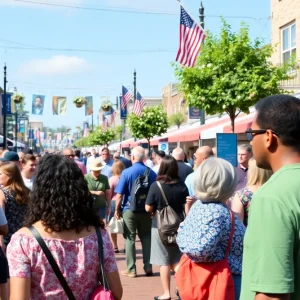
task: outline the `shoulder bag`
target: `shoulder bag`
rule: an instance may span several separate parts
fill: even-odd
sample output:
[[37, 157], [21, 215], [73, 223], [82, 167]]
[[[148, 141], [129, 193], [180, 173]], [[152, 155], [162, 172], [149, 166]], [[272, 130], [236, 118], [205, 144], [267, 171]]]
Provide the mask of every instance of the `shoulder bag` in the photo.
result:
[[[104, 270], [103, 242], [100, 230], [97, 226], [96, 231], [98, 243], [98, 251], [100, 263], [99, 282], [103, 281], [103, 284], [98, 286], [92, 294], [89, 300], [114, 300], [114, 299], [108, 285]], [[39, 244], [59, 281], [65, 292], [69, 300], [76, 300], [76, 299], [69, 286], [66, 280], [60, 270], [49, 249], [45, 243], [43, 239], [37, 230], [32, 226], [29, 227], [29, 229]]]
[[157, 224], [158, 232], [162, 242], [165, 246], [175, 246], [177, 245], [176, 241], [177, 233], [180, 223], [183, 221], [169, 204], [166, 196], [159, 181], [157, 181], [157, 184], [161, 192], [161, 193], [166, 205], [167, 206], [162, 209], [163, 210], [157, 211]]
[[216, 262], [200, 263], [193, 262], [185, 253], [181, 258], [178, 269], [176, 273], [176, 283], [181, 299], [188, 300], [234, 300], [235, 298], [234, 283], [228, 261], [228, 255], [231, 247], [234, 230], [234, 214], [230, 209], [231, 221], [231, 229], [228, 244], [225, 253], [225, 259]]

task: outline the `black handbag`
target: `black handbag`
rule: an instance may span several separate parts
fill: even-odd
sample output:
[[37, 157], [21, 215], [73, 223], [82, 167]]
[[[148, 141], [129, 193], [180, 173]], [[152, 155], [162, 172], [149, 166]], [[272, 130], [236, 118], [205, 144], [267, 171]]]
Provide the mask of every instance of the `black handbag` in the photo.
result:
[[175, 211], [169, 204], [166, 196], [159, 181], [157, 181], [157, 184], [161, 192], [166, 205], [167, 206], [162, 209], [163, 210], [157, 211], [157, 224], [158, 232], [162, 242], [165, 246], [175, 246], [177, 245], [176, 241], [177, 233], [179, 226], [182, 221], [182, 220]]

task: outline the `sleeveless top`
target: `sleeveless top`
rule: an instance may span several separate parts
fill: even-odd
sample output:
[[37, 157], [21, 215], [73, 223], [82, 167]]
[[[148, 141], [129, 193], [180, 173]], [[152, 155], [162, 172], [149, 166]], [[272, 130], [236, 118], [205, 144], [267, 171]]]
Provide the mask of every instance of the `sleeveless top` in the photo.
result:
[[5, 196], [5, 214], [7, 219], [8, 227], [8, 233], [3, 239], [6, 246], [10, 241], [12, 235], [16, 232], [22, 227], [25, 215], [27, 209], [27, 205], [19, 205], [16, 200], [14, 195], [7, 189], [1, 188]]
[[238, 191], [237, 192], [238, 197], [243, 205], [244, 211], [244, 220], [243, 222], [246, 227], [247, 227], [248, 223], [248, 219], [250, 204], [253, 196], [253, 192], [251, 191], [246, 187]]

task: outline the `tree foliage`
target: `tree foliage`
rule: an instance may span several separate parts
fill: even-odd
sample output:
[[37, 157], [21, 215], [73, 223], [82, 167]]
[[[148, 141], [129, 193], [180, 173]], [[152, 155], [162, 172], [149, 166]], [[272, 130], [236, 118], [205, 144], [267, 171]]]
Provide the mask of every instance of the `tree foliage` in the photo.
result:
[[134, 114], [130, 114], [127, 120], [127, 124], [132, 135], [136, 138], [143, 138], [147, 139], [148, 143], [148, 147], [150, 147], [150, 139], [155, 136], [159, 136], [167, 131], [169, 124], [168, 118], [162, 106], [153, 106], [149, 107], [146, 107], [143, 109], [141, 118]]
[[234, 121], [240, 112], [249, 113], [249, 107], [253, 106], [259, 99], [274, 94], [283, 93], [278, 84], [280, 80], [289, 79], [287, 71], [290, 66], [286, 65], [282, 66], [275, 66], [271, 64], [270, 59], [272, 52], [271, 45], [263, 45], [263, 41], [258, 39], [251, 41], [249, 35], [249, 29], [247, 25], [242, 22], [239, 33], [233, 33], [229, 24], [224, 19], [221, 31], [220, 36], [216, 36], [208, 33], [203, 45], [195, 67], [191, 68], [182, 68], [177, 64], [175, 68], [175, 73], [179, 81], [180, 89], [184, 94], [190, 106], [195, 106], [206, 111], [209, 115], [226, 112], [230, 116], [233, 133], [234, 131]]
[[176, 113], [170, 116], [169, 121], [170, 124], [172, 125], [176, 125], [178, 128], [179, 129], [182, 123], [183, 124], [185, 120], [185, 115], [179, 112], [180, 113]]
[[89, 134], [89, 140], [91, 144], [91, 146], [101, 145], [108, 145], [113, 139], [114, 141], [115, 135], [116, 135], [114, 130], [110, 128], [108, 128], [105, 130], [103, 130], [101, 126], [99, 126], [95, 128], [94, 131]]

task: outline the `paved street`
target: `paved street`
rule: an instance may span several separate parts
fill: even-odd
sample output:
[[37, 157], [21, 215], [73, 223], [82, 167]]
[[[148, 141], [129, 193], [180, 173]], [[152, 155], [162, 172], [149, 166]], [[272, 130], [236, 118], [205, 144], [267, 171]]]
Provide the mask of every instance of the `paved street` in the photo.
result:
[[[148, 277], [144, 276], [141, 245], [139, 239], [136, 243], [137, 251], [137, 278], [131, 278], [125, 277], [121, 275], [121, 279], [123, 287], [123, 300], [142, 300], [147, 299], [151, 300], [154, 296], [158, 296], [162, 294], [162, 288], [159, 275], [159, 269], [157, 266], [153, 266], [154, 276], [152, 277]], [[120, 271], [126, 269], [125, 256], [124, 252], [116, 255], [117, 263]], [[175, 283], [174, 276], [172, 276], [171, 291], [172, 289], [172, 299], [178, 299], [175, 295]], [[119, 249], [124, 250], [123, 242], [123, 238], [118, 234], [118, 239]]]

